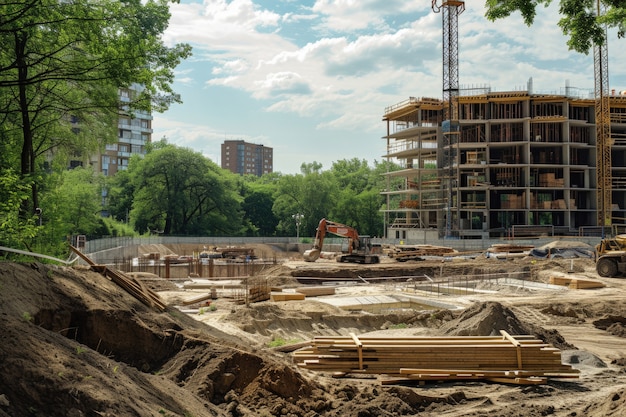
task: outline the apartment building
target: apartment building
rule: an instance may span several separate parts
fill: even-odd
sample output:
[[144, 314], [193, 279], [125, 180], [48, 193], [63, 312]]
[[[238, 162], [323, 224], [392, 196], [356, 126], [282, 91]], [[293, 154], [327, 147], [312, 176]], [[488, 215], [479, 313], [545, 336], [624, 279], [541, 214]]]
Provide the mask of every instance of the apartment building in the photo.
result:
[[[400, 165], [401, 169], [387, 173], [385, 217], [387, 237], [401, 239], [455, 238], [462, 239], [476, 239], [494, 237], [521, 237], [535, 234], [550, 235], [582, 235], [587, 228], [597, 228], [596, 131], [593, 99], [572, 97], [567, 95], [533, 94], [527, 91], [499, 92], [486, 92], [480, 94], [460, 96], [455, 111], [458, 115], [458, 123], [444, 120], [447, 104], [438, 99], [413, 97], [385, 109], [386, 136], [387, 159]], [[611, 209], [613, 222], [625, 223], [626, 215], [626, 95], [613, 94], [610, 98], [611, 118], [612, 202]]]
[[226, 140], [221, 146], [221, 167], [237, 174], [250, 174], [258, 176], [273, 172], [273, 149], [264, 145], [249, 143], [242, 140]]
[[119, 171], [127, 169], [130, 158], [133, 154], [145, 155], [146, 151], [146, 145], [151, 142], [152, 131], [152, 116], [150, 112], [134, 110], [132, 116], [128, 110], [128, 105], [135, 95], [142, 91], [142, 87], [138, 84], [134, 84], [129, 88], [119, 88], [120, 110], [118, 121], [118, 139], [116, 143], [106, 145], [105, 150], [99, 155], [98, 170], [106, 176], [113, 176]]

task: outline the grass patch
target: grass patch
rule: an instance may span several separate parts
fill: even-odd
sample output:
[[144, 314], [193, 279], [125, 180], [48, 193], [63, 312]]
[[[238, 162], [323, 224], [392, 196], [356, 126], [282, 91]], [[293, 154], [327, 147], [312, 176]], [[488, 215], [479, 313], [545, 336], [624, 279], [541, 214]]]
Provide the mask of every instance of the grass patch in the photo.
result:
[[277, 337], [270, 341], [268, 345], [270, 348], [274, 348], [292, 344], [298, 343], [302, 340], [296, 339], [291, 339], [287, 340], [281, 337]]

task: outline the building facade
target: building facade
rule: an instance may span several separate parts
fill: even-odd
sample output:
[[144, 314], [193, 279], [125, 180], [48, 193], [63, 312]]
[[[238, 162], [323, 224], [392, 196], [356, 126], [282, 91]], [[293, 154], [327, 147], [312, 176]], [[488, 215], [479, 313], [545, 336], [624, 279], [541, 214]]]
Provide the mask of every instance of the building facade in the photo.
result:
[[[401, 239], [455, 238], [466, 239], [544, 235], [579, 235], [597, 227], [596, 128], [595, 123], [594, 100], [560, 95], [533, 94], [523, 91], [459, 95], [457, 106], [458, 122], [443, 120], [447, 104], [437, 99], [412, 97], [385, 110], [387, 159], [400, 165], [401, 169], [387, 172], [385, 217], [387, 237]], [[626, 216], [626, 96], [612, 95], [610, 99], [611, 117], [611, 210], [613, 221], [624, 223]]]
[[151, 142], [153, 130], [152, 129], [152, 116], [150, 112], [140, 111], [137, 110], [133, 111], [132, 116], [128, 110], [128, 103], [141, 91], [142, 87], [138, 84], [134, 84], [129, 88], [119, 89], [120, 109], [118, 121], [118, 139], [116, 143], [106, 145], [105, 149], [99, 156], [99, 163], [98, 170], [106, 176], [110, 176], [114, 175], [119, 171], [127, 169], [130, 158], [133, 154], [146, 155], [146, 145]]
[[221, 167], [235, 173], [244, 175], [249, 174], [259, 176], [273, 172], [273, 149], [264, 145], [248, 143], [242, 140], [226, 140], [221, 146]]

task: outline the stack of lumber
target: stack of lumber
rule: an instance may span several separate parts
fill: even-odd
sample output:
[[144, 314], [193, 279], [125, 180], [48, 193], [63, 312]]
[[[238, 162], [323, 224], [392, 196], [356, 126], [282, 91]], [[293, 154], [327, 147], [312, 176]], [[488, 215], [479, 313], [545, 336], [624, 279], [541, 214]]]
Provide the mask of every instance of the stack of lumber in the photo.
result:
[[493, 244], [488, 250], [489, 252], [496, 253], [522, 253], [527, 252], [535, 248], [533, 245], [526, 245], [504, 244]]
[[274, 302], [285, 301], [298, 301], [305, 300], [306, 295], [298, 292], [284, 292], [272, 292], [270, 296], [270, 300]]
[[456, 251], [452, 248], [448, 247], [438, 246], [425, 244], [423, 245], [396, 245], [387, 249], [388, 256], [399, 261], [412, 260], [418, 260], [423, 256], [449, 256], [454, 255]]
[[567, 286], [571, 289], [589, 289], [604, 288], [605, 284], [598, 281], [567, 277], [551, 276], [550, 279], [550, 284], [557, 285]]
[[483, 379], [520, 384], [545, 383], [548, 377], [568, 378], [577, 377], [578, 371], [561, 363], [561, 351], [529, 335], [512, 336], [501, 330], [502, 336], [410, 337], [358, 337], [353, 334], [348, 337], [317, 336], [309, 347], [294, 351], [294, 357], [298, 366], [312, 370], [330, 372], [340, 376], [350, 373], [383, 374], [394, 376], [391, 382], [410, 381]]
[[166, 311], [166, 306], [157, 294], [139, 281], [128, 275], [127, 275], [120, 271], [110, 269], [103, 265], [99, 265], [85, 255], [78, 249], [70, 245], [71, 250], [75, 252], [79, 257], [89, 264], [92, 270], [100, 273], [112, 281], [144, 304], [160, 311]]
[[312, 297], [330, 295], [335, 295], [336, 291], [335, 287], [331, 286], [316, 286], [306, 287], [303, 286], [295, 288], [296, 292], [303, 294], [307, 297]]

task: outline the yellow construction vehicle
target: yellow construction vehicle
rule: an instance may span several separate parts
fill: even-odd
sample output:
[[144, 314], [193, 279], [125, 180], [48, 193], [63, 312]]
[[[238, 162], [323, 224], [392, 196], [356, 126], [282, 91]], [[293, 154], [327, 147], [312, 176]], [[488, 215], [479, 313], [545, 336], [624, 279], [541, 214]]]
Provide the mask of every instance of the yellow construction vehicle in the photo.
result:
[[602, 277], [618, 277], [626, 274], [626, 234], [622, 234], [611, 238], [604, 238], [596, 247], [596, 272]]

